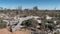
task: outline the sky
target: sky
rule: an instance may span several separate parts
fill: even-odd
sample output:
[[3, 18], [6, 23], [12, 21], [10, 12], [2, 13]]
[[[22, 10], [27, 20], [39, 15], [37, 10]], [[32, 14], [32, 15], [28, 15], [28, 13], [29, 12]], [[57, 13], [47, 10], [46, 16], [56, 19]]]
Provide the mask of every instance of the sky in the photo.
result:
[[38, 6], [39, 9], [56, 9], [54, 8], [59, 9], [60, 9], [60, 0], [0, 0], [0, 7], [9, 8], [18, 8], [16, 7], [21, 6], [24, 10], [24, 8], [28, 8], [32, 9], [34, 6]]

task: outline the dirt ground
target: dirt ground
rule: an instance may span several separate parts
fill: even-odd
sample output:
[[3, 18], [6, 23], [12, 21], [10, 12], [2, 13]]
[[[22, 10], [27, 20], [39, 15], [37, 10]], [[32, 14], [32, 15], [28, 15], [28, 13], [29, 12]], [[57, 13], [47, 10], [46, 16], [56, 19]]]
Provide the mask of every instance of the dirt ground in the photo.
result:
[[28, 34], [32, 31], [28, 30], [24, 31], [20, 31], [10, 32], [5, 28], [4, 29], [0, 29], [0, 34]]

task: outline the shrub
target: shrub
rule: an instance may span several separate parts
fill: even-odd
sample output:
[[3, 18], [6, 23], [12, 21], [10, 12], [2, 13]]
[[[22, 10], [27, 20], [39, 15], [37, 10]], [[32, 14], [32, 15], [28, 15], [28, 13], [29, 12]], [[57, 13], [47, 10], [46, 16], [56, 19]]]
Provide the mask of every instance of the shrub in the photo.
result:
[[38, 24], [36, 20], [32, 19], [30, 19], [25, 21], [20, 25], [23, 25], [29, 27], [36, 27], [37, 23]]
[[6, 22], [3, 22], [1, 19], [0, 24], [0, 28], [5, 28], [6, 26]]

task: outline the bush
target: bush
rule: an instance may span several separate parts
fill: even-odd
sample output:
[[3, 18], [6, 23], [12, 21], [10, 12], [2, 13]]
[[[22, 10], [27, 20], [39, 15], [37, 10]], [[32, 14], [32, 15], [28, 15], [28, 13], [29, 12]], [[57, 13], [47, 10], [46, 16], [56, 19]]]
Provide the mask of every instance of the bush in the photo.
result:
[[6, 22], [3, 22], [1, 19], [0, 24], [0, 30], [2, 28], [6, 28]]
[[37, 23], [38, 24], [36, 20], [32, 19], [28, 19], [30, 20], [25, 21], [20, 25], [23, 25], [29, 27], [36, 27]]

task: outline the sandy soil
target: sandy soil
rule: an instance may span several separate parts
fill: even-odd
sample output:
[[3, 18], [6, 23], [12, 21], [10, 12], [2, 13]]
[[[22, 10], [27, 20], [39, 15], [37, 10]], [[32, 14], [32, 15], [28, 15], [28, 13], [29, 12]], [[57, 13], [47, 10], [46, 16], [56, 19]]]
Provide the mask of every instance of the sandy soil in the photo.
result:
[[22, 31], [21, 31], [9, 32], [5, 27], [4, 29], [0, 29], [0, 34], [29, 34], [30, 32], [30, 30]]

